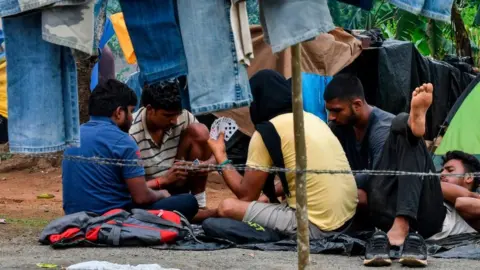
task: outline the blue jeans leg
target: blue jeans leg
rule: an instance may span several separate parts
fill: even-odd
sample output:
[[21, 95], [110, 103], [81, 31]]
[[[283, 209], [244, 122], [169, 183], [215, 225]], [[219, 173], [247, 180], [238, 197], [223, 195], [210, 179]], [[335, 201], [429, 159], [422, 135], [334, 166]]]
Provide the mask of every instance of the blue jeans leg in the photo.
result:
[[182, 194], [178, 195], [175, 195], [158, 201], [150, 205], [146, 206], [138, 207], [151, 210], [158, 210], [177, 211], [184, 215], [190, 222], [198, 211], [198, 203], [196, 199], [193, 195], [189, 194]]

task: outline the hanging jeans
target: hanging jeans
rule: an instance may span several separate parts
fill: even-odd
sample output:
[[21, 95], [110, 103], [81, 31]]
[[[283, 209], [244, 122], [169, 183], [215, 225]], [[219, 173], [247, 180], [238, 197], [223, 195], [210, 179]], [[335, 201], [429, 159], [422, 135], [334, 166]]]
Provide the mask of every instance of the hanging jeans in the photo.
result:
[[259, 0], [260, 12], [260, 19], [264, 32], [265, 41], [272, 46], [273, 53], [279, 52], [291, 46], [304, 41], [310, 40], [323, 33], [327, 33], [335, 28], [326, 0]]
[[[396, 216], [406, 216], [410, 221], [411, 230], [417, 230], [425, 239], [441, 231], [446, 214], [446, 210], [442, 201], [444, 201], [439, 178], [435, 176], [422, 177], [405, 175], [393, 176], [376, 175], [369, 179], [367, 190], [369, 212], [374, 225], [384, 231], [389, 231]], [[387, 170], [421, 172], [435, 172], [435, 167], [423, 140], [413, 135], [408, 124], [408, 113], [401, 113], [393, 119], [390, 134], [385, 144], [381, 159], [375, 170]]]
[[[140, 1], [136, 0], [120, 0], [120, 2], [128, 32], [133, 45], [140, 70], [146, 82], [150, 84], [153, 83], [187, 74], [187, 62], [184, 51], [179, 27], [176, 21], [174, 0], [144, 0]], [[213, 18], [209, 15], [204, 18], [209, 21]], [[193, 4], [198, 1], [192, 1], [192, 6]], [[192, 59], [196, 61], [199, 59]]]
[[41, 12], [36, 12], [18, 16], [3, 18], [3, 25], [5, 34], [6, 56], [8, 60], [7, 74], [9, 123], [9, 135], [10, 151], [14, 153], [41, 153], [61, 151], [70, 146], [79, 146], [79, 119], [76, 64], [70, 49], [42, 41]]
[[442, 21], [446, 22], [450, 22], [451, 18], [451, 11], [454, 0], [390, 0], [390, 2], [401, 9], [405, 10], [411, 13], [418, 15], [420, 14], [433, 19]]
[[230, 9], [230, 1], [220, 0], [177, 0], [178, 14], [183, 42], [189, 68], [188, 77], [188, 92], [190, 99], [191, 113], [200, 114], [249, 106], [252, 100], [248, 76], [245, 66], [238, 63], [233, 35], [229, 17]]

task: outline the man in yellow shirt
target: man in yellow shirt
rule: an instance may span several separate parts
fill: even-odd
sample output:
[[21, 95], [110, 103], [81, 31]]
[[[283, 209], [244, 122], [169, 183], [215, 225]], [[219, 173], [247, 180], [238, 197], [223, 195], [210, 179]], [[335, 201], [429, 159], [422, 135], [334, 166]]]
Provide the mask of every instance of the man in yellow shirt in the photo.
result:
[[[249, 147], [247, 165], [252, 168], [283, 167], [292, 170], [296, 168], [293, 123], [293, 115], [291, 111], [291, 94], [290, 89], [285, 83], [285, 78], [276, 72], [269, 70], [262, 70], [252, 77], [250, 81], [254, 100], [251, 106], [251, 117], [257, 130], [252, 137]], [[257, 223], [262, 226], [275, 230], [286, 235], [292, 236], [296, 234], [297, 227], [295, 215], [296, 202], [295, 185], [295, 172], [290, 172], [279, 175], [282, 180], [282, 188], [277, 189], [286, 195], [286, 202], [280, 203], [273, 203], [275, 196], [282, 193], [270, 194], [270, 203], [258, 202], [262, 190], [268, 190], [269, 185], [273, 185], [273, 180], [268, 172], [261, 170], [247, 170], [243, 178], [231, 165], [226, 153], [224, 140], [222, 134], [218, 140], [210, 140], [209, 144], [217, 161], [222, 166], [222, 172], [226, 183], [238, 199], [226, 199], [220, 205], [218, 211], [219, 216]], [[307, 174], [306, 181], [308, 217], [310, 224], [310, 235], [312, 239], [319, 238], [330, 232], [343, 232], [348, 229], [355, 214], [357, 203], [357, 189], [353, 174]], [[348, 161], [340, 143], [327, 125], [319, 118], [309, 113], [305, 113], [305, 135], [307, 150], [307, 169], [350, 170]]]

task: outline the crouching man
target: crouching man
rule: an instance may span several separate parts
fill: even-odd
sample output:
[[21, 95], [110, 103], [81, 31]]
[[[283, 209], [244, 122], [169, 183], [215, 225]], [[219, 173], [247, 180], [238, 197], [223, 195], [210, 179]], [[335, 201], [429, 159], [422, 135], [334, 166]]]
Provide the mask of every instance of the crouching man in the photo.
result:
[[[278, 74], [272, 71], [264, 70], [252, 77], [250, 82], [254, 99], [250, 109], [252, 122], [256, 125], [256, 131], [253, 135], [249, 147], [247, 165], [255, 170], [247, 170], [243, 177], [238, 173], [229, 160], [226, 152], [223, 134], [216, 140], [209, 140], [209, 144], [222, 172], [225, 182], [238, 198], [226, 199], [219, 205], [218, 214], [222, 217], [226, 217], [241, 221], [252, 222], [290, 236], [296, 235], [297, 225], [295, 214], [296, 208], [296, 200], [295, 171], [288, 172], [282, 177], [283, 187], [278, 188], [276, 194], [270, 194], [270, 198], [285, 193], [287, 202], [279, 203], [265, 203], [257, 201], [265, 185], [274, 184], [269, 173], [261, 168], [284, 167], [292, 170], [296, 168], [293, 124], [294, 120], [291, 111], [291, 91], [288, 85], [264, 83], [266, 80], [281, 81]], [[349, 227], [356, 210], [357, 202], [357, 190], [353, 174], [307, 174], [306, 179], [307, 201], [310, 239], [318, 239], [327, 234], [345, 232]], [[345, 154], [338, 140], [325, 123], [319, 118], [309, 113], [304, 114], [307, 151], [307, 169], [351, 170]], [[268, 85], [275, 85], [274, 89]]]

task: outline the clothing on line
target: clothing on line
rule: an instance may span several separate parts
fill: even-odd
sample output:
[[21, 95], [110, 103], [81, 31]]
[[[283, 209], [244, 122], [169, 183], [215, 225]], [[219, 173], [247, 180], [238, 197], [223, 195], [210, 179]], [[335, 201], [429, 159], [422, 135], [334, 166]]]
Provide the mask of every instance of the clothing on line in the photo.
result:
[[44, 40], [55, 44], [72, 48], [83, 52], [89, 55], [97, 55], [100, 41], [104, 30], [104, 23], [106, 20], [106, 14], [107, 0], [99, 0], [83, 1], [59, 1], [51, 7], [46, 8], [41, 10], [42, 16], [42, 35]]
[[[140, 70], [146, 83], [153, 83], [187, 74], [188, 73], [187, 62], [179, 26], [177, 22], [176, 15], [175, 0], [169, 0], [160, 1], [150, 0], [137, 1], [133, 0], [120, 0], [124, 18], [133, 46]], [[211, 14], [206, 17], [201, 17], [206, 20], [211, 20]], [[196, 63], [201, 65], [201, 61]], [[191, 59], [197, 61], [199, 59]]]
[[232, 0], [230, 11], [230, 21], [234, 38], [235, 45], [238, 63], [250, 66], [250, 60], [254, 58], [252, 40], [249, 25], [247, 9], [247, 4], [245, 0]]
[[451, 19], [451, 11], [454, 0], [390, 0], [390, 4], [391, 3], [399, 8], [407, 11], [416, 15], [422, 15], [429, 18], [449, 23]]
[[103, 34], [100, 40], [99, 47], [99, 51], [98, 62], [94, 66], [92, 71], [90, 87], [91, 92], [96, 87], [98, 83], [109, 79], [115, 79], [116, 76], [115, 71], [115, 59], [113, 54], [111, 50], [107, 45], [110, 40], [115, 34], [112, 23], [108, 17], [105, 22]]
[[4, 17], [16, 15], [37, 9], [43, 8], [62, 1], [63, 0], [0, 0], [0, 17]]
[[338, 0], [338, 1], [346, 3], [360, 8], [366, 10], [370, 11], [372, 9], [374, 1], [372, 0]]
[[125, 84], [132, 89], [135, 93], [137, 97], [137, 104], [134, 110], [134, 112], [136, 112], [140, 109], [141, 105], [141, 100], [143, 80], [141, 80], [141, 73], [138, 71], [133, 73], [126, 79]]
[[[137, 96], [138, 102], [137, 100], [137, 105], [134, 111], [138, 111], [141, 106], [141, 99], [143, 88], [144, 83], [145, 85], [145, 81], [141, 72], [137, 71], [133, 73], [126, 79], [125, 85], [126, 84], [134, 91]], [[180, 94], [182, 102], [182, 108], [186, 110], [190, 110], [190, 106], [189, 99], [188, 90], [185, 86], [186, 82], [186, 80], [185, 76], [182, 76], [178, 78], [180, 83], [181, 88], [180, 90]]]
[[8, 109], [7, 88], [7, 62], [4, 56], [0, 56], [0, 115], [4, 117], [4, 118], [8, 118]]
[[[264, 38], [266, 42], [272, 46], [273, 53], [277, 53], [291, 46], [304, 41], [311, 40], [321, 34], [335, 29], [326, 0], [259, 0], [260, 14], [260, 21], [264, 31]], [[299, 16], [291, 16], [296, 13]]]
[[125, 59], [128, 64], [136, 64], [137, 60], [131, 40], [130, 36], [128, 32], [123, 13], [121, 12], [111, 15], [110, 19], [111, 21], [120, 46], [122, 50]]
[[3, 18], [3, 24], [5, 35], [6, 55], [9, 65], [7, 73], [9, 128], [9, 134], [10, 152], [15, 153], [43, 153], [60, 151], [70, 146], [78, 146], [80, 142], [79, 136], [79, 119], [78, 98], [76, 64], [70, 48], [63, 47], [46, 42], [42, 39], [41, 21], [42, 13], [30, 13], [25, 15]]
[[[444, 205], [444, 200], [439, 178], [435, 176], [411, 176], [407, 175], [393, 176], [378, 175], [370, 177], [366, 188], [370, 217], [375, 226], [386, 232], [391, 228], [396, 216], [404, 216], [409, 219], [411, 230], [416, 231], [426, 239], [442, 231], [443, 226], [446, 215], [446, 209]], [[379, 170], [386, 170], [420, 172], [435, 172], [435, 167], [423, 139], [413, 135], [408, 123], [409, 114], [401, 113], [393, 119], [390, 131], [384, 146], [380, 161], [374, 169]]]
[[232, 30], [229, 18], [229, 7], [230, 3], [223, 0], [199, 0], [195, 1], [185, 0], [177, 0], [178, 14], [183, 42], [189, 69], [187, 78], [188, 82], [188, 91], [190, 103], [190, 110], [194, 115], [249, 106], [252, 100], [246, 67], [238, 62]]

